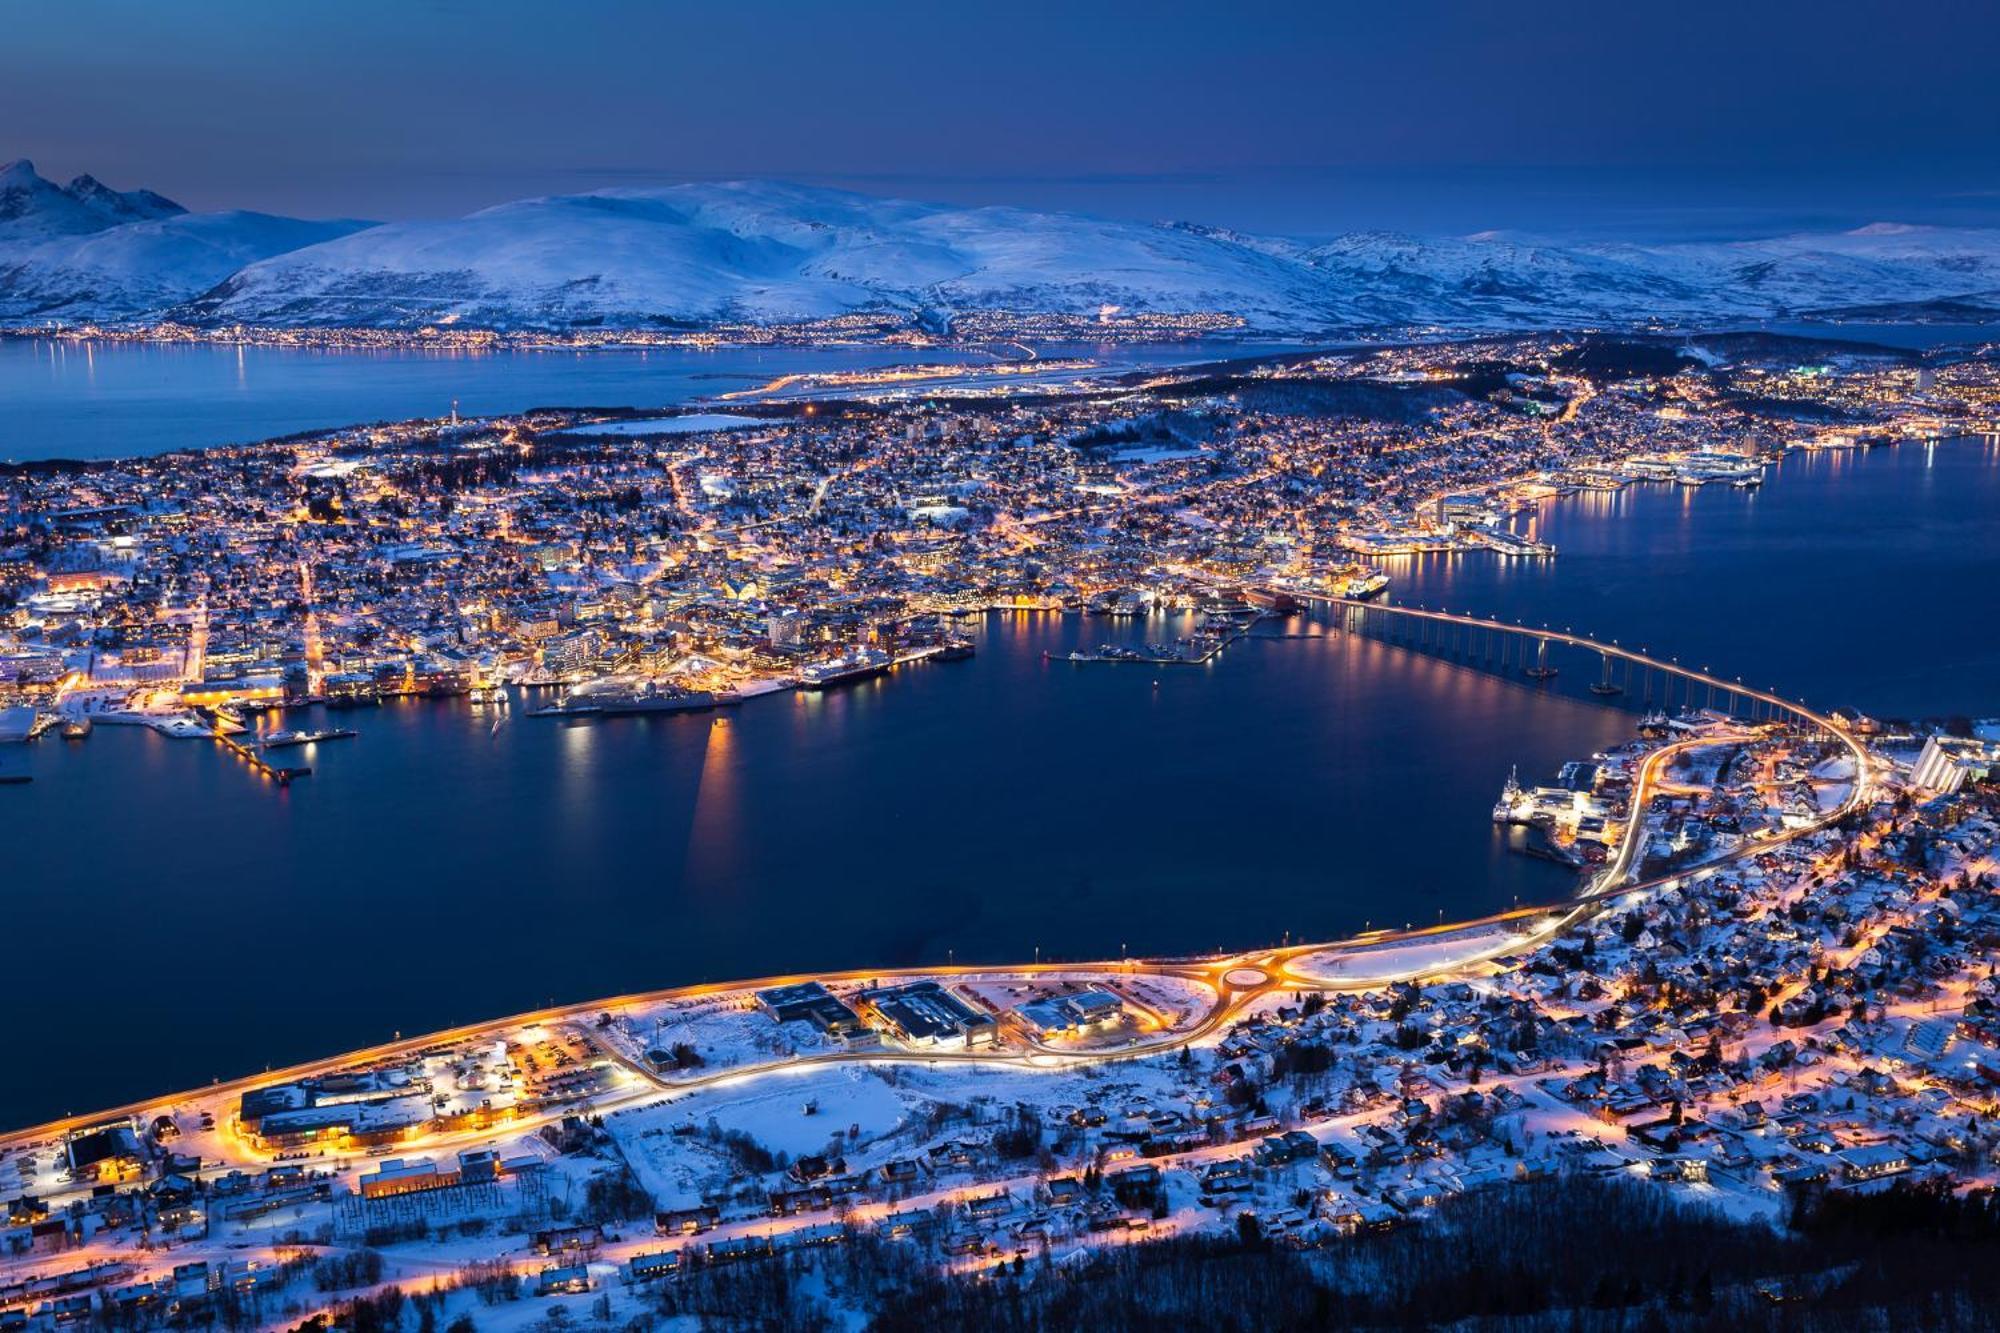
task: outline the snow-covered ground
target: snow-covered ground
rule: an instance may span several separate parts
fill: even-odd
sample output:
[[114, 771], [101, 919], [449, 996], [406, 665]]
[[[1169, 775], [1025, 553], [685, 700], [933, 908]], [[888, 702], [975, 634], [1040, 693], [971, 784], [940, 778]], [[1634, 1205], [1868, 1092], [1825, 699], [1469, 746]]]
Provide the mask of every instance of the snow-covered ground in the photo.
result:
[[1528, 936], [1503, 926], [1452, 933], [1425, 940], [1329, 951], [1301, 956], [1290, 963], [1290, 971], [1301, 978], [1331, 984], [1395, 980], [1444, 971], [1505, 952], [1524, 943]]
[[727, 413], [696, 413], [687, 415], [596, 423], [577, 426], [561, 433], [578, 436], [617, 436], [622, 437], [682, 434], [741, 429], [768, 423], [759, 418]]

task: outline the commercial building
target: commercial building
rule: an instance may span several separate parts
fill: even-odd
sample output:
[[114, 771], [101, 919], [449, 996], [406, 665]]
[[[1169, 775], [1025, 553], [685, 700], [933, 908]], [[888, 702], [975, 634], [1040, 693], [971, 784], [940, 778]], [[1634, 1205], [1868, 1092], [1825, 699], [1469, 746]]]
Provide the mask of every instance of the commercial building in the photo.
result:
[[856, 998], [862, 1013], [908, 1044], [929, 1047], [968, 1048], [994, 1045], [998, 1038], [998, 1020], [976, 1008], [949, 989], [935, 981], [923, 981], [901, 986], [864, 991]]
[[806, 1021], [830, 1035], [845, 1037], [861, 1030], [864, 1025], [852, 1009], [831, 994], [823, 984], [814, 981], [766, 989], [757, 993], [758, 1003], [779, 1022]]
[[1124, 1003], [1120, 997], [1107, 990], [1092, 987], [1073, 994], [1049, 996], [1019, 1005], [1014, 1012], [1040, 1041], [1105, 1029], [1116, 1024], [1124, 1015]]

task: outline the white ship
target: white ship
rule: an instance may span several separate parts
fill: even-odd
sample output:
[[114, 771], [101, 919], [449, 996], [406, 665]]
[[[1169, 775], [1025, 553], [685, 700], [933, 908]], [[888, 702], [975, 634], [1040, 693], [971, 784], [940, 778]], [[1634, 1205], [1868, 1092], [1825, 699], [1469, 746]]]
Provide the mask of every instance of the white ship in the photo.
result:
[[1343, 594], [1346, 598], [1354, 600], [1365, 600], [1380, 594], [1389, 586], [1390, 580], [1388, 575], [1379, 571], [1369, 571], [1349, 578], [1344, 585]]
[[26, 741], [33, 732], [38, 716], [37, 709], [28, 704], [0, 709], [0, 743]]
[[1518, 781], [1518, 767], [1512, 769], [1501, 794], [1493, 809], [1492, 816], [1496, 824], [1530, 823], [1533, 813], [1533, 802]]

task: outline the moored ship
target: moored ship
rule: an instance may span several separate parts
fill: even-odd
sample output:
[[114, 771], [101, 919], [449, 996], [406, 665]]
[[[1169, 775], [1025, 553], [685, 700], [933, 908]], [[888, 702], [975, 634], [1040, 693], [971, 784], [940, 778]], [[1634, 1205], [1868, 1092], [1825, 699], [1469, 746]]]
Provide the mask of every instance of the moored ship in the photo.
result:
[[609, 717], [708, 711], [725, 702], [709, 691], [687, 690], [649, 683], [636, 688], [579, 689], [568, 692], [554, 705], [529, 711], [528, 716]]
[[1390, 579], [1388, 575], [1380, 571], [1369, 571], [1350, 577], [1346, 582], [1342, 590], [1342, 595], [1351, 600], [1367, 600], [1376, 597], [1388, 588]]
[[800, 670], [799, 684], [802, 689], [818, 691], [858, 682], [886, 673], [895, 664], [888, 654], [877, 649], [861, 648], [841, 657], [824, 662], [810, 663]]
[[261, 748], [268, 749], [292, 747], [324, 741], [353, 738], [359, 734], [352, 729], [340, 728], [318, 730], [280, 730], [267, 733], [260, 740]]
[[0, 709], [0, 742], [17, 742], [27, 740], [33, 732], [38, 718], [38, 711], [32, 706], [23, 705]]

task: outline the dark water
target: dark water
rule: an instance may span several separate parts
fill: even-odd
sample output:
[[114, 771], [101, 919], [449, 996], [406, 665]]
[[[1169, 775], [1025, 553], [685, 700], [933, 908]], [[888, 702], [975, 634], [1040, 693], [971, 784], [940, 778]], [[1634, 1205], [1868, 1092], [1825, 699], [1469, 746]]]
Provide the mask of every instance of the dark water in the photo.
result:
[[[665, 406], [763, 383], [781, 374], [850, 370], [915, 361], [985, 363], [995, 359], [984, 352], [873, 347], [682, 350], [340, 351], [186, 344], [84, 343], [0, 338], [0, 461], [125, 457], [264, 438], [345, 423], [445, 416], [456, 400], [463, 415], [484, 415], [550, 405]], [[1248, 354], [1257, 348], [1182, 344], [1043, 348], [1043, 356], [1082, 355], [1110, 363], [1137, 366]]]
[[0, 1096], [0, 1122], [18, 1122], [438, 1025], [628, 989], [803, 968], [958, 959], [1183, 951], [1456, 916], [1566, 891], [1568, 873], [1502, 850], [1486, 815], [1510, 761], [1539, 773], [1628, 733], [1628, 717], [1349, 638], [1243, 642], [1205, 669], [1045, 663], [1041, 652], [1171, 633], [1170, 625], [1001, 615], [983, 622], [975, 660], [918, 666], [842, 692], [757, 699], [728, 715], [570, 723], [517, 716], [500, 727], [462, 702], [412, 702], [341, 715], [361, 737], [318, 747], [314, 775], [285, 792], [265, 786], [214, 746], [103, 726], [82, 745], [47, 739], [27, 748], [34, 784], [0, 790], [10, 861], [6, 899], [19, 1004], [8, 1068], [49, 1072]]
[[[982, 622], [974, 661], [918, 666], [844, 692], [753, 700], [720, 725], [703, 716], [566, 724], [517, 716], [501, 727], [461, 702], [405, 703], [343, 716], [363, 734], [305, 757], [318, 772], [287, 792], [264, 786], [214, 746], [101, 727], [87, 743], [6, 747], [0, 768], [33, 772], [32, 786], [0, 788], [0, 902], [12, 946], [10, 1048], [0, 1083], [0, 1123], [19, 1124], [427, 1028], [629, 989], [798, 969], [943, 960], [1175, 952], [1467, 915], [1564, 892], [1567, 873], [1505, 851], [1487, 813], [1510, 763], [1532, 778], [1629, 734], [1631, 716], [1583, 699], [1575, 672], [1544, 691], [1351, 637], [1249, 640], [1204, 669], [1046, 663], [1042, 652], [1170, 635], [1168, 624], [998, 615]], [[2000, 453], [1987, 441], [1789, 459], [1760, 492], [1652, 487], [1554, 502], [1532, 521], [1563, 550], [1556, 562], [1429, 561], [1399, 569], [1402, 599], [1570, 624], [1869, 711], [2000, 713]]]
[[1552, 500], [1517, 526], [1555, 543], [1561, 555], [1553, 561], [1498, 561], [1483, 557], [1413, 557], [1390, 565], [1396, 600], [1565, 627], [1602, 639], [1644, 645], [1827, 709], [1847, 705], [1884, 718], [2000, 714], [2000, 441], [1982, 437], [1870, 450], [1788, 454], [1760, 489], [1650, 485]]
[[1748, 330], [1833, 342], [1853, 342], [1912, 350], [1926, 350], [1950, 344], [1984, 344], [2000, 338], [2000, 323], [1947, 324], [1939, 323], [1876, 323], [1864, 321], [1772, 321], [1768, 323], [1744, 326]]

